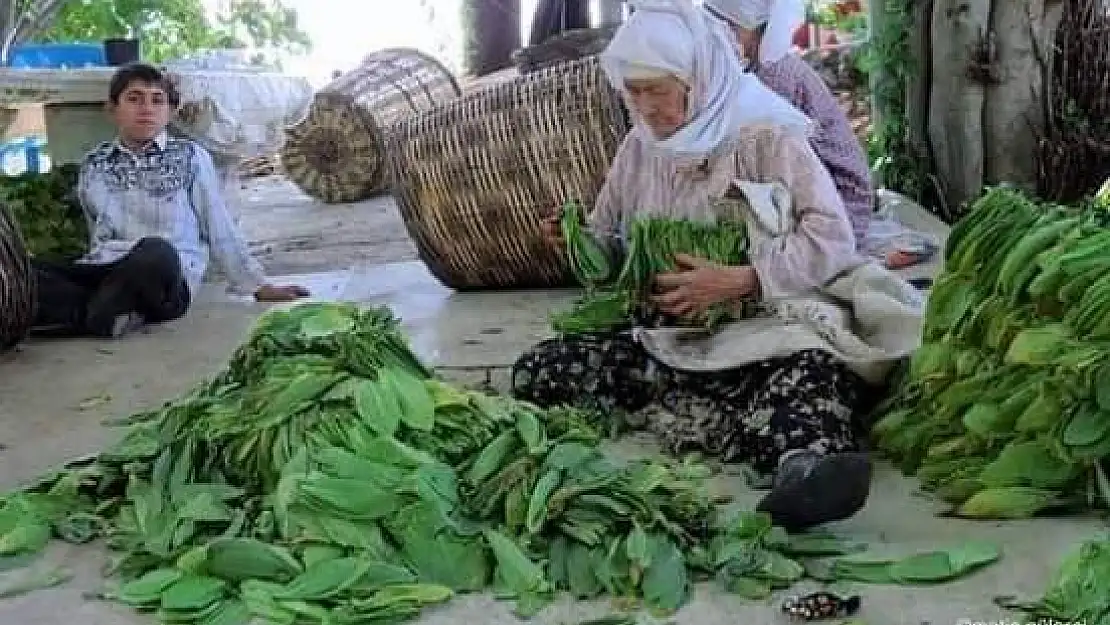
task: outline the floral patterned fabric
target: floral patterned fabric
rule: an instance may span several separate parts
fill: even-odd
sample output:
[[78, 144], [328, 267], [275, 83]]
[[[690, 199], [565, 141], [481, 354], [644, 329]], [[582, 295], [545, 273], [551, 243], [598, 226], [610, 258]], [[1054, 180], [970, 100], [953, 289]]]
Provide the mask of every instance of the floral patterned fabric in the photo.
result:
[[724, 462], [748, 462], [759, 472], [772, 473], [783, 455], [792, 450], [808, 449], [823, 455], [858, 450], [855, 419], [867, 384], [826, 352], [818, 350], [799, 351], [785, 358], [763, 361], [725, 372], [689, 374], [670, 369], [653, 360], [627, 333], [607, 335], [586, 335], [542, 341], [520, 358], [513, 369], [513, 390], [516, 397], [544, 406], [563, 404], [625, 412], [630, 423], [656, 434], [666, 449], [675, 455], [700, 450], [720, 457]]

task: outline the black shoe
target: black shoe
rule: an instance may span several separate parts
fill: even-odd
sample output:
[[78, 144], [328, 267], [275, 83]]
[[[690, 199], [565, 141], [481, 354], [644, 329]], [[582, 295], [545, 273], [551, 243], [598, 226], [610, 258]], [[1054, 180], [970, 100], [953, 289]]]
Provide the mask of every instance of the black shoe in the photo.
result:
[[869, 457], [866, 453], [841, 453], [824, 455], [808, 450], [800, 450], [783, 456], [773, 482], [771, 491], [757, 506], [758, 511], [770, 514], [774, 523], [789, 532], [799, 532], [827, 523], [849, 518], [864, 507], [869, 494], [872, 469]]

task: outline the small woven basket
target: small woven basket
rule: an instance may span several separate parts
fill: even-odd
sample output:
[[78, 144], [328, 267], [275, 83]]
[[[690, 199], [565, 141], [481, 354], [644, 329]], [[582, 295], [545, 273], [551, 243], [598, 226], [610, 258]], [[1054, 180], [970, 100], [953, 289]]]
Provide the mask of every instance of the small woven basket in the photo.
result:
[[335, 79], [318, 93], [306, 119], [289, 129], [281, 155], [281, 162], [287, 176], [306, 193], [327, 203], [358, 202], [388, 190], [382, 130], [405, 116], [428, 109], [459, 96], [460, 90], [454, 77], [439, 61], [419, 51], [405, 48], [392, 48], [372, 53], [354, 70]]
[[393, 189], [400, 213], [424, 263], [444, 285], [459, 290], [557, 287], [572, 284], [563, 253], [544, 242], [540, 228], [542, 218], [571, 198], [592, 206], [629, 124], [618, 94], [611, 88], [595, 57], [562, 64], [477, 91], [428, 112], [407, 118], [389, 129], [386, 144], [392, 168]]
[[7, 206], [0, 204], [0, 351], [5, 351], [15, 346], [27, 336], [34, 319], [36, 300], [36, 283], [30, 258], [26, 250], [20, 229]]

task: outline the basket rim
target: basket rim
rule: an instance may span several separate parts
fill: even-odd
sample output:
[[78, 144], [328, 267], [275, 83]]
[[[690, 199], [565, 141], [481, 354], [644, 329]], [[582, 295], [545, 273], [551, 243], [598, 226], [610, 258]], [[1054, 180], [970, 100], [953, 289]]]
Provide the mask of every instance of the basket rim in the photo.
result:
[[[432, 251], [434, 247], [427, 231], [417, 226], [415, 216], [420, 212], [415, 197], [415, 190], [397, 173], [404, 170], [406, 165], [405, 148], [413, 139], [412, 126], [425, 124], [432, 120], [446, 120], [458, 112], [472, 108], [476, 102], [485, 101], [503, 102], [514, 99], [515, 94], [526, 93], [537, 83], [562, 83], [583, 75], [600, 77], [599, 85], [611, 96], [601, 101], [610, 118], [618, 122], [612, 129], [616, 132], [618, 146], [629, 130], [621, 100], [601, 71], [596, 57], [585, 57], [560, 63], [536, 72], [520, 75], [508, 80], [487, 85], [433, 108], [405, 118], [391, 125], [386, 133], [385, 142], [390, 189], [406, 229], [417, 248], [418, 255], [432, 274], [443, 284], [455, 290], [479, 290], [484, 287], [469, 285], [438, 257]], [[516, 288], [531, 288], [519, 283]]]
[[456, 97], [462, 94], [457, 78], [444, 63], [437, 58], [421, 50], [415, 48], [402, 46], [394, 46], [373, 51], [362, 58], [356, 68], [331, 81], [322, 87], [318, 92], [337, 92], [335, 85], [345, 76], [357, 70], [373, 60], [378, 55], [385, 57], [390, 55], [397, 56], [411, 56], [417, 58], [438, 70], [445, 77]]
[[[521, 73], [509, 79], [480, 85], [473, 89], [454, 98], [438, 104], [434, 107], [417, 112], [395, 122], [391, 127], [402, 127], [407, 124], [420, 123], [430, 117], [447, 114], [448, 110], [455, 107], [464, 107], [473, 102], [503, 96], [502, 92], [511, 93], [521, 89], [523, 85], [551, 80], [557, 77], [575, 73], [582, 73], [600, 70], [600, 59], [596, 54], [573, 59], [557, 61], [531, 72]], [[606, 78], [603, 82], [606, 89], [616, 93]], [[617, 107], [624, 108], [623, 103], [618, 97], [615, 101]]]

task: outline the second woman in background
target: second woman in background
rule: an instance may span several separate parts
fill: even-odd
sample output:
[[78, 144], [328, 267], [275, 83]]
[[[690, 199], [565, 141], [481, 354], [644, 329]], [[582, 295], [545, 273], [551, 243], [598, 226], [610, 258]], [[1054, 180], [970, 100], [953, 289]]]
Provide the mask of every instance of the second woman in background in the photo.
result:
[[705, 0], [704, 7], [710, 14], [728, 24], [736, 37], [740, 54], [747, 61], [746, 65], [765, 85], [800, 109], [818, 125], [811, 141], [812, 146], [832, 178], [847, 210], [858, 247], [862, 247], [871, 221], [873, 206], [873, 194], [867, 157], [846, 116], [832, 92], [820, 75], [792, 50], [794, 31], [805, 23], [805, 0]]

